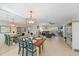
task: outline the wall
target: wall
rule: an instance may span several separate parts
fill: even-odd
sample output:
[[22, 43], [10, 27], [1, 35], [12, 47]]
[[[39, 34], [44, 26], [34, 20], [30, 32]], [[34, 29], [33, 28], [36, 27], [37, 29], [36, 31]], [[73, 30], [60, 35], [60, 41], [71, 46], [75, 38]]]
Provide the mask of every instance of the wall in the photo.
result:
[[[10, 23], [14, 17], [15, 24], [16, 22], [17, 27], [14, 27], [11, 26], [11, 32], [8, 33], [12, 33], [13, 31], [17, 32], [17, 28], [19, 26], [23, 27], [22, 26], [24, 27], [25, 25], [24, 26], [25, 22], [25, 18], [19, 16], [11, 13], [9, 12], [4, 11], [0, 10], [0, 26], [4, 26], [2, 25], [6, 26], [10, 26]], [[1, 33], [0, 31], [0, 48], [4, 45], [5, 37], [4, 38], [4, 33]]]

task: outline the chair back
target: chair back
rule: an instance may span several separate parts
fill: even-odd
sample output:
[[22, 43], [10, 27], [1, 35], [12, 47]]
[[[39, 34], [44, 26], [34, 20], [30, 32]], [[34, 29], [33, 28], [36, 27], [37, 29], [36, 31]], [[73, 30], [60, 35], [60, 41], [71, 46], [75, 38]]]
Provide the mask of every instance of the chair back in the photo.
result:
[[5, 38], [5, 43], [7, 46], [8, 42], [8, 39], [7, 34], [4, 34]]
[[28, 49], [28, 51], [32, 53], [35, 52], [36, 48], [36, 47], [33, 42], [33, 40], [29, 38], [27, 41]]
[[27, 39], [27, 43], [29, 49], [30, 47], [32, 50], [33, 45], [33, 42], [31, 38], [30, 37], [28, 41]]
[[6, 34], [5, 35], [4, 33], [5, 39], [5, 44], [9, 46], [10, 44], [10, 38], [11, 40], [10, 35]]
[[22, 48], [27, 46], [27, 43], [25, 39], [21, 38], [20, 40], [19, 38], [19, 47], [21, 47]]
[[8, 45], [10, 45], [11, 38], [10, 35], [7, 35], [8, 39]]

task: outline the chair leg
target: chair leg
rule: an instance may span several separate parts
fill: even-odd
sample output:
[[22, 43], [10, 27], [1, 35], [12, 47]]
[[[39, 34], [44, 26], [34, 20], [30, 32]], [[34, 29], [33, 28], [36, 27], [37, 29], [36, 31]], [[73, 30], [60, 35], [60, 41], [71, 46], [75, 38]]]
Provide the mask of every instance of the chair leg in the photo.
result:
[[26, 56], [28, 56], [28, 51], [26, 47]]
[[41, 45], [39, 48], [39, 55], [41, 52]]
[[8, 46], [10, 46], [10, 40], [8, 38]]
[[43, 51], [44, 47], [42, 44], [42, 49]]
[[33, 53], [32, 51], [32, 55], [33, 57]]
[[23, 46], [22, 55], [23, 57], [24, 54], [24, 48]]
[[20, 55], [21, 48], [19, 47], [18, 55], [19, 53]]
[[42, 46], [42, 51], [45, 52], [44, 48], [45, 48], [43, 43]]

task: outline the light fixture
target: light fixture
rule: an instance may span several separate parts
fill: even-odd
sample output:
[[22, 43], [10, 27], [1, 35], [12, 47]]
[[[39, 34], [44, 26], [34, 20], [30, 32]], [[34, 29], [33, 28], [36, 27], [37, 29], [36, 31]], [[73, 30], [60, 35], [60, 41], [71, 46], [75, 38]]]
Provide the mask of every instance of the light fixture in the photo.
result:
[[12, 18], [12, 20], [10, 24], [10, 25], [14, 27], [15, 25], [16, 27], [14, 20], [14, 18]]
[[30, 24], [33, 24], [34, 22], [35, 21], [31, 20], [27, 22]]
[[12, 26], [15, 26], [13, 23]]
[[32, 15], [32, 11], [30, 11], [30, 17], [28, 21], [29, 24], [34, 24], [35, 21], [33, 20]]

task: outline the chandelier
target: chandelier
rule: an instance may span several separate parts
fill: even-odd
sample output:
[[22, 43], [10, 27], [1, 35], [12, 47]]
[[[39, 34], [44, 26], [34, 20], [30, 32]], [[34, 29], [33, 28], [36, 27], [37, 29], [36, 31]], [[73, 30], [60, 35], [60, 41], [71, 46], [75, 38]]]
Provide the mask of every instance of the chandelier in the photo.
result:
[[34, 24], [35, 21], [33, 20], [32, 15], [32, 11], [30, 11], [30, 17], [28, 21], [28, 24]]

